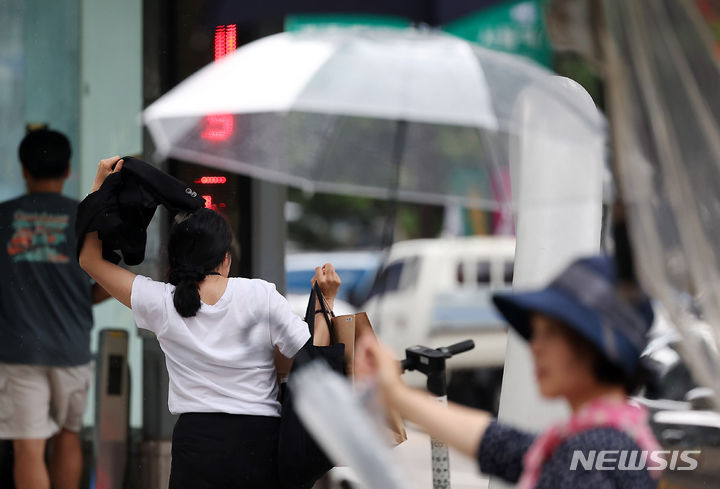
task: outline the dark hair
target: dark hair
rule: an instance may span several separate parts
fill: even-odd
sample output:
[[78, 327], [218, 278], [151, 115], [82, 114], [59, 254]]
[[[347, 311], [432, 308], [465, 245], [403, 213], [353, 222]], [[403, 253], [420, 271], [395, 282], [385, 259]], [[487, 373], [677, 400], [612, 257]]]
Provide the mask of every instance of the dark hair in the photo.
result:
[[199, 290], [199, 284], [207, 274], [219, 266], [222, 262], [232, 243], [232, 236], [229, 225], [223, 217], [213, 210], [203, 208], [196, 211], [185, 219], [174, 224], [170, 233], [168, 251], [170, 267], [169, 282], [176, 286], [173, 299], [174, 305], [179, 314], [184, 317], [190, 317], [195, 316], [201, 305]]
[[622, 368], [614, 363], [603, 354], [594, 344], [570, 327], [563, 324], [562, 330], [565, 337], [572, 346], [584, 357], [591, 360], [590, 366], [593, 374], [597, 381], [606, 384], [614, 385], [623, 387], [627, 395], [635, 395], [649, 380], [649, 374], [640, 361], [632, 374], [625, 373]]
[[34, 179], [52, 179], [64, 176], [70, 166], [71, 148], [68, 138], [63, 134], [57, 131], [45, 129], [40, 129], [28, 133], [21, 142], [18, 153], [21, 164]]

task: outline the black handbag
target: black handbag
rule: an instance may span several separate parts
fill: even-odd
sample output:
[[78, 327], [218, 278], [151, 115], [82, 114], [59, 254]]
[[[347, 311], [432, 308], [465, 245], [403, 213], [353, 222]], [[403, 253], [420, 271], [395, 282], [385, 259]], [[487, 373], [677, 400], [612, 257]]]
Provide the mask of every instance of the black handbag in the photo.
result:
[[[281, 489], [309, 489], [335, 465], [315, 441], [311, 434], [306, 430], [294, 408], [292, 388], [286, 388], [282, 394], [282, 409], [280, 427], [278, 453], [278, 470]], [[316, 283], [310, 297], [305, 318], [308, 325], [311, 337], [294, 358], [290, 373], [291, 379], [294, 372], [301, 369], [310, 362], [317, 359], [324, 360], [333, 371], [343, 374], [344, 355], [345, 345], [338, 342], [330, 326], [332, 320], [323, 299], [320, 300], [322, 310], [330, 331], [330, 346], [313, 346], [315, 310], [315, 298], [322, 295]]]

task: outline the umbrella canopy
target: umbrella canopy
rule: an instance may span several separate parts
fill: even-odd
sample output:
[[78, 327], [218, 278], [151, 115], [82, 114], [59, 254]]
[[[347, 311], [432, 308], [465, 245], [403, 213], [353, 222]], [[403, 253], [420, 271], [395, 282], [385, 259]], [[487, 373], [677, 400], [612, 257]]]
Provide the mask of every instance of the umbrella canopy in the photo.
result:
[[[506, 54], [489, 51], [455, 37], [428, 30], [326, 29], [274, 35], [244, 46], [226, 58], [199, 71], [147, 108], [144, 115], [161, 157], [175, 157], [313, 191], [324, 191], [426, 203], [463, 205], [476, 208], [501, 209], [509, 200], [508, 152], [515, 101], [524, 88], [532, 84], [563, 104], [567, 97], [551, 73], [532, 62]], [[579, 121], [602, 133], [602, 120], [582, 119], [583, 110], [578, 109]]]

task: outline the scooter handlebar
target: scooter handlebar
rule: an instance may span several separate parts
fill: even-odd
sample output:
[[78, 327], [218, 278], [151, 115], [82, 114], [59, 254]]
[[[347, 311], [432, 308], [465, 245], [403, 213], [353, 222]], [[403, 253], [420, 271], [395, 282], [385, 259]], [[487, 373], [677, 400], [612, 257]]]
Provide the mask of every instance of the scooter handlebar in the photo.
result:
[[[473, 340], [467, 340], [445, 347], [441, 347], [435, 349], [418, 345], [406, 349], [406, 358], [400, 362], [401, 371], [414, 370], [418, 369], [427, 374], [429, 370], [423, 367], [423, 365], [429, 368], [435, 361], [448, 359], [457, 354], [473, 349], [475, 345]], [[444, 371], [444, 362], [442, 368]]]
[[451, 345], [447, 347], [440, 348], [441, 351], [445, 352], [451, 356], [468, 351], [474, 348], [475, 345], [473, 340], [466, 340], [461, 342]]

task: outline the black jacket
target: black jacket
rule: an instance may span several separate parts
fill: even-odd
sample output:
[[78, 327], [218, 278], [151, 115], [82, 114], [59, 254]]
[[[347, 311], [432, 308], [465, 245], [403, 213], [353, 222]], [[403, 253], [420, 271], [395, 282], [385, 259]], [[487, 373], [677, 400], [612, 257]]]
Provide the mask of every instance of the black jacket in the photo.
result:
[[173, 215], [179, 211], [191, 212], [205, 206], [205, 200], [183, 182], [140, 160], [132, 157], [123, 157], [123, 166], [120, 172], [109, 175], [99, 190], [90, 194], [79, 204], [76, 223], [77, 251], [78, 258], [87, 232], [97, 231], [103, 246], [103, 258], [117, 264], [121, 259], [116, 250], [120, 251], [123, 261], [128, 265], [137, 265], [144, 260], [146, 241], [146, 230], [159, 204], [164, 205]]

